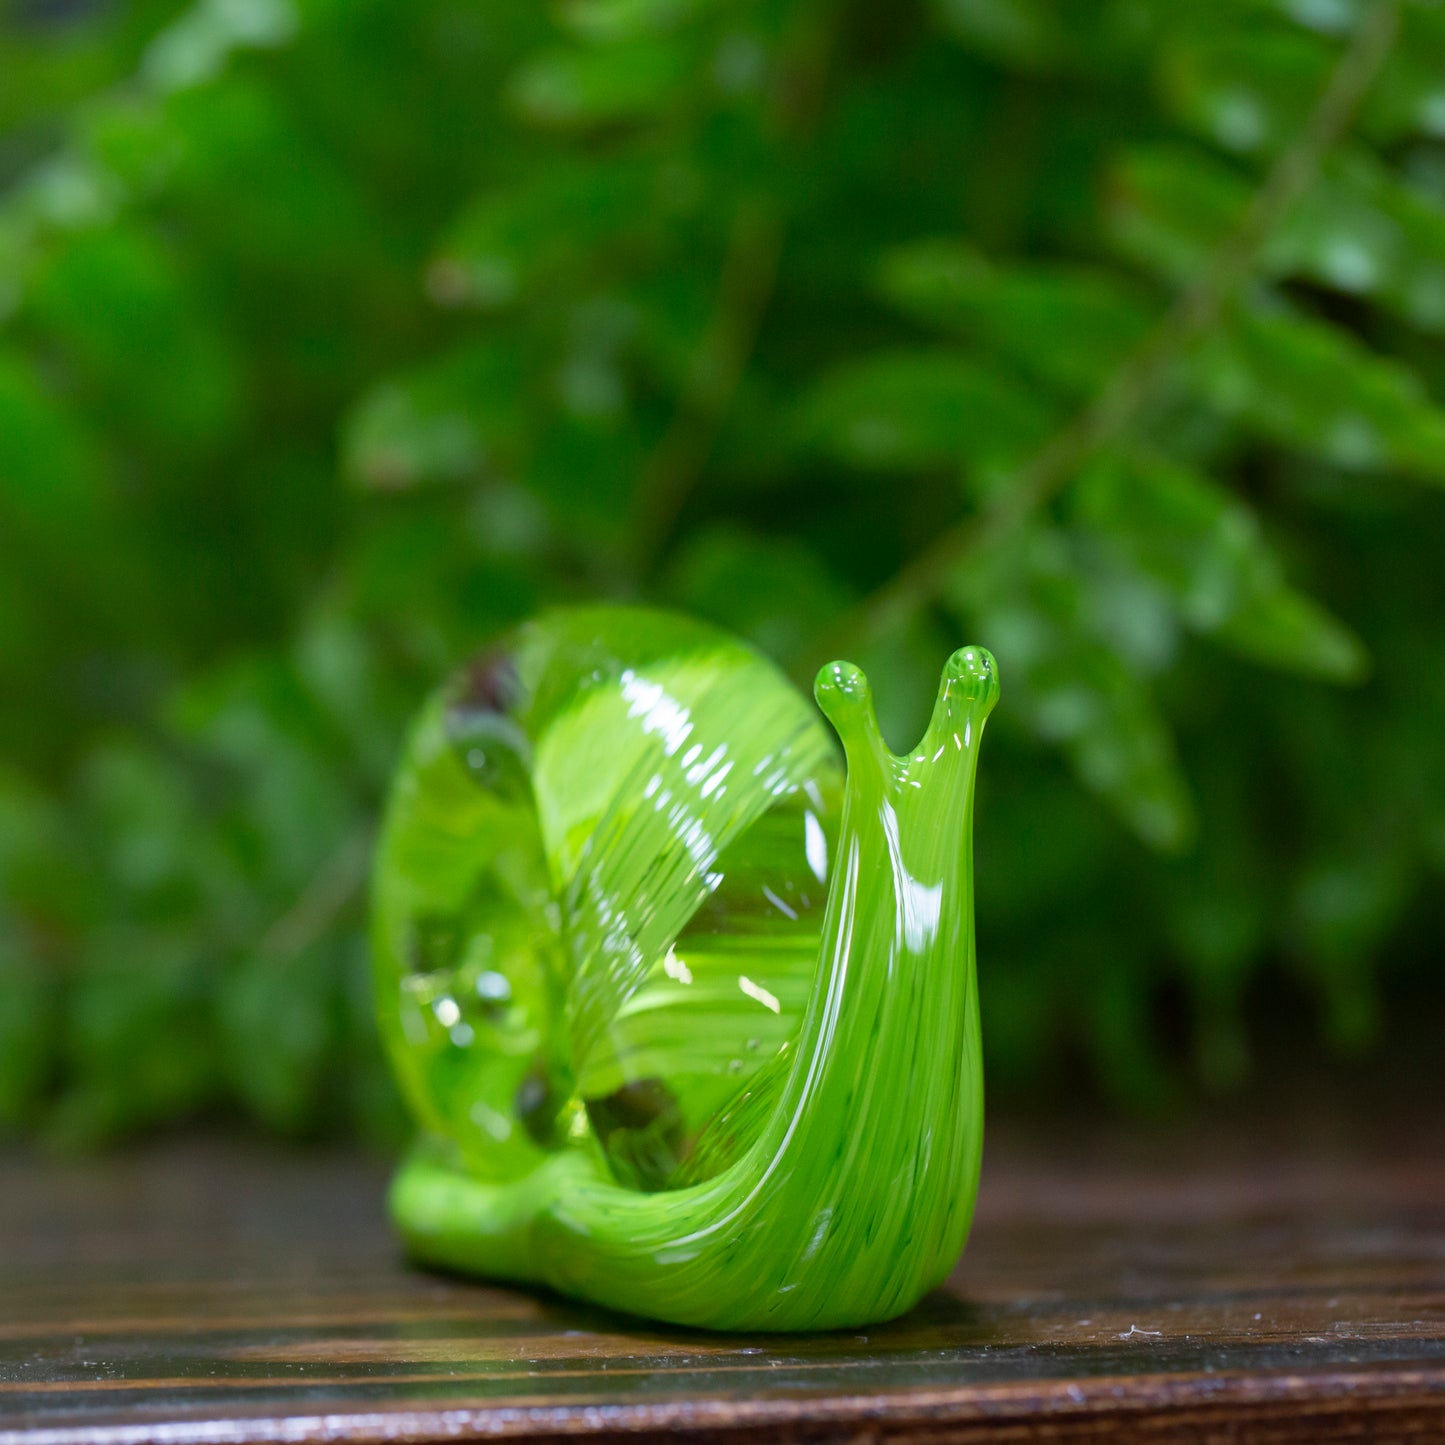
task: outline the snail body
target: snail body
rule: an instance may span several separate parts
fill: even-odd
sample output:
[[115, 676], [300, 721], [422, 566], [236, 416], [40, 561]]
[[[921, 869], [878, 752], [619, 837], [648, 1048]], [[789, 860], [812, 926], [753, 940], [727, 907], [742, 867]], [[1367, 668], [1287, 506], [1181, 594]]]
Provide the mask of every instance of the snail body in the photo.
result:
[[637, 608], [554, 611], [527, 624], [431, 699], [413, 730], [393, 791], [375, 870], [375, 947], [382, 1032], [423, 1137], [392, 1187], [391, 1212], [412, 1254], [424, 1262], [500, 1279], [540, 1283], [580, 1298], [685, 1325], [795, 1330], [856, 1325], [901, 1314], [951, 1270], [971, 1224], [982, 1140], [982, 1081], [973, 942], [970, 814], [979, 735], [998, 694], [993, 660], [982, 649], [960, 649], [946, 664], [932, 720], [918, 748], [899, 758], [882, 743], [863, 673], [840, 662], [819, 673], [814, 695], [842, 742], [846, 770], [819, 715], [764, 657], [700, 622]]

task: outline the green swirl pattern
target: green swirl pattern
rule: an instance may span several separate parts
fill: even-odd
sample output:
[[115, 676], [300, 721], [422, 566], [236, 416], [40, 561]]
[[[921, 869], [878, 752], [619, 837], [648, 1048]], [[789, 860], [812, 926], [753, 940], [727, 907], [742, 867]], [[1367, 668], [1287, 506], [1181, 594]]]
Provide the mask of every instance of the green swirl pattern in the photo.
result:
[[735, 1330], [855, 1326], [901, 1314], [948, 1273], [965, 1242], [973, 1211], [982, 1142], [982, 1081], [973, 935], [971, 809], [979, 738], [998, 691], [994, 662], [982, 648], [961, 649], [946, 663], [931, 723], [916, 749], [899, 758], [881, 740], [864, 674], [841, 662], [820, 671], [814, 695], [842, 742], [843, 758], [816, 711], [763, 656], [699, 622], [637, 608], [558, 610], [525, 625], [432, 698], [416, 724], [395, 783], [374, 876], [375, 942], [380, 1017], [395, 1069], [422, 1130], [419, 1144], [394, 1181], [390, 1208], [410, 1251], [421, 1261], [500, 1279], [540, 1283], [584, 1299], [677, 1323]]

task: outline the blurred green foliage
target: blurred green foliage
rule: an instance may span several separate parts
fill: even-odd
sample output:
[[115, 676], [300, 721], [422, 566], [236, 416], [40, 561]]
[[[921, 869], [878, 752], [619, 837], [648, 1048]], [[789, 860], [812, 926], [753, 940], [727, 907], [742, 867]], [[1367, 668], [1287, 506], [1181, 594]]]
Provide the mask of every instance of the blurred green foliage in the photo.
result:
[[1383, 0], [326, 0], [6, 0], [0, 22], [0, 1125], [83, 1145], [219, 1107], [278, 1131], [392, 1133], [397, 1117], [374, 1050], [363, 935], [366, 857], [401, 728], [427, 688], [498, 629], [554, 599], [643, 597], [711, 617], [755, 639], [801, 679], [840, 650], [869, 668], [896, 746], [921, 724], [941, 657], [962, 639], [992, 647], [1006, 683], [979, 798], [980, 949], [991, 1076], [1004, 1093], [1093, 1082], [1124, 1104], [1240, 1085], [1249, 1071], [1261, 979], [1341, 1051], [1384, 1046], [1393, 981], [1433, 959], [1445, 856], [1445, 493], [1445, 10]]

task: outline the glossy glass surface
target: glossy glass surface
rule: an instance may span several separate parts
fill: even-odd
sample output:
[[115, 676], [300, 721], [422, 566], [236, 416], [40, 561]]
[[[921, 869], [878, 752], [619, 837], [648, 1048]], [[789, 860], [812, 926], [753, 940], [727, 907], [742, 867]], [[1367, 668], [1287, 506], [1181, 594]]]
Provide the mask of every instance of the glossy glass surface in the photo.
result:
[[845, 746], [846, 780], [822, 719], [767, 661], [738, 641], [689, 620], [624, 608], [556, 612], [529, 625], [451, 684], [422, 714], [398, 777], [375, 876], [379, 1009], [396, 1068], [425, 1134], [393, 1190], [393, 1214], [419, 1258], [500, 1277], [535, 1280], [586, 1298], [678, 1322], [721, 1327], [807, 1328], [882, 1319], [904, 1310], [949, 1269], [966, 1236], [978, 1176], [982, 1099], [972, 933], [970, 811], [979, 733], [998, 692], [991, 658], [971, 648], [949, 659], [930, 729], [912, 755], [895, 758], [881, 741], [863, 674], [844, 663], [820, 672], [815, 695]]

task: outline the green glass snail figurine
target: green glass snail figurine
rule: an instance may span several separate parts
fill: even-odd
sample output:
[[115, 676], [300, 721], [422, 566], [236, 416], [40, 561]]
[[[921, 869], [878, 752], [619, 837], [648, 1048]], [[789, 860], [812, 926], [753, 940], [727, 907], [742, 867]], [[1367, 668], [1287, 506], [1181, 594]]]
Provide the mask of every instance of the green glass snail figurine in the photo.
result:
[[979, 736], [999, 690], [991, 656], [962, 648], [947, 661], [931, 722], [915, 750], [896, 757], [881, 739], [864, 674], [845, 662], [822, 668], [814, 692], [844, 752], [808, 702], [760, 653], [713, 627], [656, 611], [602, 607], [551, 612], [523, 626], [438, 692], [416, 722], [395, 782], [374, 874], [374, 933], [381, 1027], [422, 1138], [394, 1181], [389, 1207], [413, 1258], [496, 1279], [544, 1284], [571, 1296], [678, 1324], [724, 1329], [795, 1330], [855, 1326], [898, 1316], [950, 1272], [970, 1229], [982, 1150], [982, 1078], [973, 932], [971, 810]]

